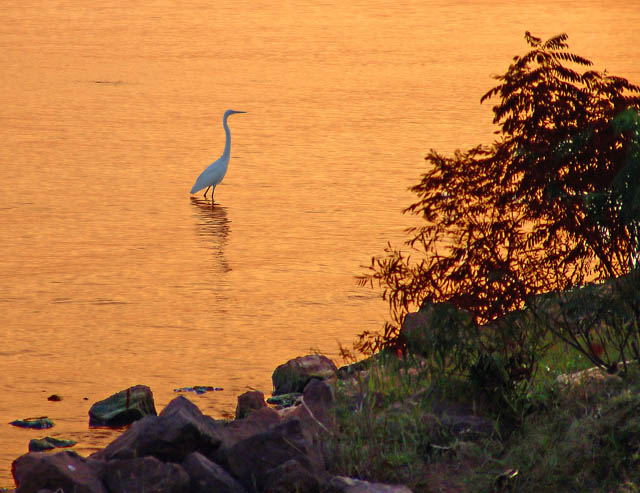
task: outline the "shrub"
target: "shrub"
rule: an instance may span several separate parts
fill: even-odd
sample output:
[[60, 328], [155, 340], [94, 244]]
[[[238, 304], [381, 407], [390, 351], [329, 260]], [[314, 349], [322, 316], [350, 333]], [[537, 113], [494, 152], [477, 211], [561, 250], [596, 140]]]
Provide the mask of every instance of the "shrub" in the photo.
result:
[[[493, 109], [498, 138], [491, 146], [481, 145], [448, 158], [432, 149], [426, 158], [427, 168], [420, 182], [411, 189], [419, 198], [403, 212], [422, 217], [424, 225], [408, 230], [410, 254], [388, 244], [384, 255], [373, 258], [368, 271], [360, 277], [361, 284], [380, 285], [391, 310], [391, 321], [386, 324], [382, 336], [364, 332], [357, 345], [363, 352], [397, 344], [399, 330], [406, 314], [426, 301], [447, 302], [472, 313], [479, 325], [501, 319], [506, 313], [523, 308], [533, 295], [568, 290], [583, 283], [617, 277], [637, 268], [640, 260], [640, 87], [629, 83], [626, 79], [593, 70], [577, 71], [592, 64], [589, 60], [567, 51], [567, 34], [561, 34], [544, 42], [527, 32], [524, 36], [530, 51], [514, 58], [506, 73], [496, 77], [500, 83], [480, 99], [500, 98]], [[537, 342], [532, 345], [525, 326], [514, 339], [512, 324], [490, 323], [484, 327], [498, 361], [535, 358]]]

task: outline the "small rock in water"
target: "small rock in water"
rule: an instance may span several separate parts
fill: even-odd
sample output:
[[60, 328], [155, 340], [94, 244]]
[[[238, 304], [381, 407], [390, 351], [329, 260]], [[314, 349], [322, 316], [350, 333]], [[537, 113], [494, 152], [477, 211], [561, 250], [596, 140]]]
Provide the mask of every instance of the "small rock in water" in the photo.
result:
[[202, 394], [211, 391], [221, 391], [224, 389], [219, 387], [205, 386], [194, 386], [192, 387], [186, 387], [175, 389], [174, 388], [174, 392], [193, 392], [197, 394]]
[[56, 394], [52, 394], [46, 399], [49, 401], [51, 401], [58, 402], [62, 400], [62, 398], [61, 396]]
[[35, 452], [49, 450], [56, 448], [70, 447], [76, 445], [77, 441], [71, 440], [57, 439], [53, 437], [48, 436], [41, 439], [34, 439], [30, 440], [29, 445], [29, 452]]
[[11, 425], [24, 428], [35, 429], [44, 429], [53, 427], [54, 425], [53, 421], [48, 418], [49, 417], [43, 416], [45, 417], [27, 418], [20, 420], [16, 420], [10, 423]]

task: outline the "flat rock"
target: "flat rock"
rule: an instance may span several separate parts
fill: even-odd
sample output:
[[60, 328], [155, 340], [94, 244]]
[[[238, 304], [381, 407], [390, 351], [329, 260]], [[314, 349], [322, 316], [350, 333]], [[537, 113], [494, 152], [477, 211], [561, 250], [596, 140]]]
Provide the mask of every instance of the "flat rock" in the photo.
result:
[[217, 391], [221, 391], [224, 389], [220, 387], [206, 386], [194, 386], [190, 387], [186, 387], [174, 389], [174, 392], [191, 392], [195, 393], [199, 395], [203, 394], [207, 392]]
[[89, 426], [121, 427], [132, 423], [146, 416], [153, 415], [157, 415], [154, 403], [153, 394], [148, 386], [138, 385], [121, 391], [107, 398], [92, 405], [89, 411]]
[[12, 421], [10, 424], [14, 426], [19, 427], [33, 429], [47, 429], [55, 426], [52, 420], [45, 416], [43, 417], [27, 418], [19, 420]]
[[272, 377], [274, 388], [273, 396], [295, 392], [302, 392], [309, 381], [313, 378], [322, 380], [334, 376], [337, 370], [336, 366], [330, 359], [325, 356], [319, 355], [307, 355], [307, 356], [295, 358], [277, 367], [274, 371]]
[[283, 408], [290, 407], [294, 405], [298, 402], [302, 395], [301, 393], [296, 392], [294, 393], [289, 393], [271, 396], [265, 401], [268, 403]]
[[74, 446], [77, 442], [73, 440], [58, 439], [53, 437], [48, 436], [41, 439], [31, 439], [29, 443], [29, 451], [34, 452], [50, 450], [57, 448], [62, 448]]
[[104, 464], [93, 460], [82, 457], [72, 451], [63, 451], [55, 454], [49, 454], [42, 452], [32, 452], [24, 455], [15, 460], [12, 465], [12, 473], [17, 486], [16, 493], [36, 493], [41, 490], [46, 489], [55, 491], [60, 489], [65, 492], [84, 493], [109, 493], [101, 478], [104, 473]]

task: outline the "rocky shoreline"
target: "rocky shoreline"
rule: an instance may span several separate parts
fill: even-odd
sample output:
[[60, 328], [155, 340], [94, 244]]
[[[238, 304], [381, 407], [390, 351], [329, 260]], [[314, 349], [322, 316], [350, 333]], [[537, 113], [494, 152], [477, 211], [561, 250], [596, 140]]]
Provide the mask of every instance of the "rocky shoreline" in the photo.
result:
[[268, 405], [262, 392], [252, 391], [239, 396], [235, 419], [231, 421], [217, 420], [203, 414], [196, 405], [183, 396], [176, 397], [157, 415], [151, 390], [144, 386], [136, 386], [122, 391], [92, 406], [90, 413], [91, 426], [121, 426], [132, 422], [131, 427], [106, 447], [86, 458], [70, 450], [55, 452], [30, 452], [13, 461], [12, 472], [17, 488], [9, 491], [20, 493], [131, 493], [280, 492], [322, 492], [343, 493], [390, 492], [409, 493], [408, 487], [373, 483], [331, 474], [327, 471], [325, 440], [331, 432], [331, 408], [334, 402], [333, 382], [344, 369], [338, 370], [331, 360], [323, 356], [311, 355], [294, 359], [276, 368], [273, 374], [274, 391]]

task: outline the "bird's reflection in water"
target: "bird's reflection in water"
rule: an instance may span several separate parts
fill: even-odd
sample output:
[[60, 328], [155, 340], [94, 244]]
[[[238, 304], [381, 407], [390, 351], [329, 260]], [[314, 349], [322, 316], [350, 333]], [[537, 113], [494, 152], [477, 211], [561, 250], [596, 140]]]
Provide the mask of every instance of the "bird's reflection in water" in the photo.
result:
[[202, 198], [198, 198], [191, 196], [191, 202], [198, 220], [198, 235], [204, 239], [210, 241], [211, 249], [215, 258], [219, 260], [219, 264], [214, 267], [214, 271], [219, 269], [223, 272], [227, 272], [231, 270], [224, 254], [224, 248], [228, 240], [228, 236], [230, 231], [230, 221], [227, 216], [227, 211], [225, 207], [218, 205], [212, 208], [211, 201]]

